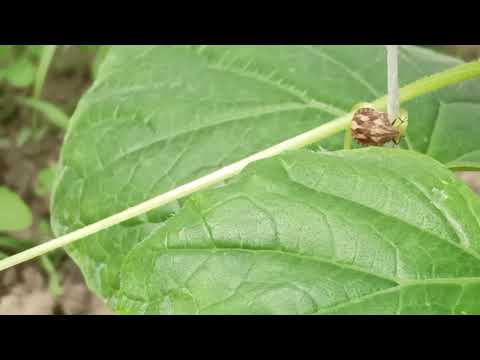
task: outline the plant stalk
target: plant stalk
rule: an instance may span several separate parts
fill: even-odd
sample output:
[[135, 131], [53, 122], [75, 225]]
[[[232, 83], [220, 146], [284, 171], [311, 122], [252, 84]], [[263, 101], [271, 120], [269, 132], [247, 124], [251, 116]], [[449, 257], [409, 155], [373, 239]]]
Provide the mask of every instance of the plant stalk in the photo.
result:
[[398, 94], [399, 92], [398, 71], [398, 45], [386, 45], [387, 55], [387, 75], [388, 101], [387, 112], [390, 122], [393, 122], [397, 117], [399, 113], [399, 98]]
[[34, 86], [33, 97], [35, 99], [39, 99], [41, 96], [41, 94], [46, 77], [48, 71], [54, 55], [57, 45], [44, 45], [37, 72]]
[[[33, 100], [38, 100], [40, 99], [45, 80], [57, 46], [55, 45], [44, 45], [40, 59], [40, 62], [37, 70], [36, 75], [33, 92]], [[34, 112], [32, 118], [33, 128], [35, 131], [38, 127], [37, 120], [37, 112]]]
[[[274, 156], [288, 150], [298, 149], [314, 143], [345, 130], [350, 126], [353, 113], [349, 113], [334, 120], [250, 156], [207, 175], [188, 183], [92, 224], [12, 256], [0, 261], [0, 271], [32, 259], [123, 222], [143, 214], [168, 203], [185, 197], [223, 181], [236, 175], [249, 164], [255, 161]], [[402, 88], [399, 93], [399, 101], [404, 102], [455, 83], [480, 76], [480, 61], [470, 62], [421, 79], [420, 79]], [[387, 103], [387, 95], [373, 102], [374, 106], [380, 110], [385, 110]]]

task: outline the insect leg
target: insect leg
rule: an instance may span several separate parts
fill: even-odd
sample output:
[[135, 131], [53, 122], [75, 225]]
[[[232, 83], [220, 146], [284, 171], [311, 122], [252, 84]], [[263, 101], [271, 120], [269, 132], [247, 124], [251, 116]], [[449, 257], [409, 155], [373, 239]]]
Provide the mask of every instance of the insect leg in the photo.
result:
[[403, 124], [405, 122], [402, 118], [401, 120], [401, 117], [397, 117], [397, 119], [396, 117], [392, 124], [392, 126], [396, 124], [397, 122], [398, 121], [399, 121]]

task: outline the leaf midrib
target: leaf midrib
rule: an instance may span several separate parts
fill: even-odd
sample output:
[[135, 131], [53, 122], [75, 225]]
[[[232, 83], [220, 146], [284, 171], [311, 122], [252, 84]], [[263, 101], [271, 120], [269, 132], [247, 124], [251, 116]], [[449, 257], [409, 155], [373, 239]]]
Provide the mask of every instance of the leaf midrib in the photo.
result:
[[156, 249], [157, 253], [174, 252], [198, 252], [217, 253], [232, 252], [230, 253], [241, 252], [250, 253], [254, 255], [263, 254], [271, 254], [299, 258], [303, 260], [330, 265], [370, 276], [379, 279], [391, 282], [397, 287], [402, 286], [449, 283], [466, 282], [480, 282], [480, 275], [477, 277], [428, 277], [421, 279], [405, 278], [391, 277], [374, 273], [355, 265], [345, 263], [339, 260], [331, 259], [317, 255], [310, 255], [298, 253], [292, 251], [276, 249], [267, 249], [224, 247], [215, 246], [210, 248], [194, 247], [182, 248], [184, 247], [172, 247]]

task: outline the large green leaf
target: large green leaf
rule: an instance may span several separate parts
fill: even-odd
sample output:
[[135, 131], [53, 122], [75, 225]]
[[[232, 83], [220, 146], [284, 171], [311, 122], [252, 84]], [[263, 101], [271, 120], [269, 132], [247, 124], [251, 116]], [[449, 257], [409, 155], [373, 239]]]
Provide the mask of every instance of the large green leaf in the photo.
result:
[[133, 249], [127, 257], [121, 276], [121, 285], [112, 302], [123, 313], [225, 313], [260, 314], [365, 313], [480, 313], [480, 200], [446, 168], [427, 157], [410, 151], [372, 148], [361, 150], [320, 153], [296, 151], [253, 164], [227, 186], [193, 195], [178, 214]]
[[[355, 103], [372, 100], [386, 93], [386, 69], [384, 48], [380, 46], [191, 46], [114, 46], [100, 68], [97, 80], [81, 101], [72, 119], [62, 151], [61, 168], [52, 204], [54, 232], [60, 235], [110, 215], [295, 135], [318, 126], [350, 110]], [[468, 81], [406, 104], [410, 114], [408, 142], [415, 150], [427, 153], [444, 162], [450, 162], [480, 148], [478, 141], [480, 127], [472, 127], [480, 113], [470, 112], [480, 101], [480, 81]], [[119, 273], [125, 257], [136, 244], [163, 225], [164, 220], [180, 209], [182, 203], [176, 202], [148, 214], [85, 239], [68, 248], [70, 253], [81, 267], [90, 286], [107, 299], [121, 287]], [[407, 46], [401, 48], [400, 76], [402, 85], [427, 74], [456, 65], [460, 61], [419, 48]], [[329, 150], [341, 148], [343, 134], [325, 140], [321, 145]], [[463, 140], [450, 143], [451, 138]]]

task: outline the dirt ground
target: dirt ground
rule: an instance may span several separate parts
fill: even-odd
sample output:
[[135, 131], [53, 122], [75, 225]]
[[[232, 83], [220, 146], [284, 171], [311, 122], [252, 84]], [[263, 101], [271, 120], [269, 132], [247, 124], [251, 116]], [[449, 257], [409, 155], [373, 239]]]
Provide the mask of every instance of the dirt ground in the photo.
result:
[[[0, 273], [0, 315], [9, 314], [113, 314], [97, 296], [87, 289], [81, 274], [75, 264], [62, 252], [57, 270], [63, 290], [62, 294], [55, 297], [49, 289], [46, 273], [36, 262], [30, 262]], [[7, 144], [0, 144], [0, 185], [5, 185], [16, 191], [30, 206], [34, 215], [34, 224], [27, 232], [15, 233], [16, 237], [28, 240], [34, 238], [40, 241], [48, 240], [52, 235], [41, 231], [41, 224], [49, 219], [48, 196], [38, 196], [33, 189], [38, 171], [44, 167], [56, 163], [62, 141], [62, 132], [48, 127], [42, 139], [38, 141], [31, 140], [20, 146], [14, 145], [20, 131], [31, 120], [31, 114], [28, 110], [16, 108], [8, 123], [0, 123], [0, 135], [9, 140]], [[62, 53], [62, 66], [52, 68], [47, 78], [43, 94], [43, 98], [63, 108], [68, 114], [72, 113], [78, 100], [91, 83], [91, 55], [80, 53], [72, 47], [67, 55]], [[480, 46], [474, 45], [455, 46], [447, 46], [449, 51], [463, 57], [468, 60], [480, 56]], [[480, 194], [480, 173], [466, 172], [457, 174], [463, 180], [475, 191]]]

